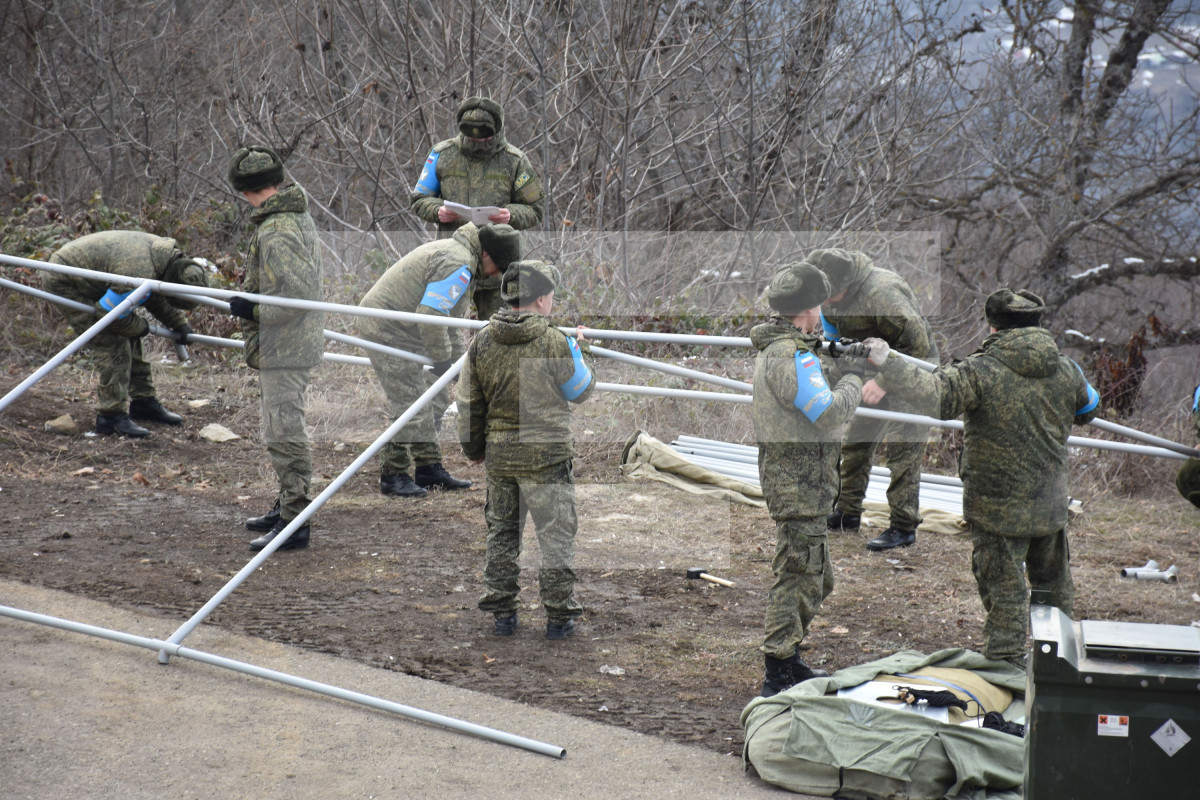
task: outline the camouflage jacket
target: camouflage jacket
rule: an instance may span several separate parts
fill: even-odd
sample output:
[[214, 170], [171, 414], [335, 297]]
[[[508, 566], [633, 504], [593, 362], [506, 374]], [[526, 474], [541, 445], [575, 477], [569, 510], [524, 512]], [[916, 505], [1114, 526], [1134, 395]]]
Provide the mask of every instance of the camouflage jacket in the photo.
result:
[[520, 149], [508, 144], [502, 132], [495, 135], [490, 146], [485, 152], [473, 155], [464, 150], [464, 137], [460, 135], [436, 144], [428, 155], [422, 172], [410, 196], [410, 208], [420, 219], [437, 224], [440, 239], [466, 222], [461, 219], [451, 223], [439, 223], [437, 213], [444, 200], [474, 207], [493, 206], [507, 208], [511, 214], [510, 225], [517, 230], [532, 228], [542, 223], [545, 207], [545, 194], [540, 180], [526, 155]]
[[[360, 302], [359, 306], [442, 316], [465, 317], [470, 305], [470, 289], [481, 269], [481, 251], [478, 227], [468, 223], [456, 231], [452, 238], [426, 243], [414, 249], [389, 268]], [[363, 338], [423, 354], [437, 362], [451, 358], [452, 338], [460, 339], [459, 331], [446, 327], [364, 317], [358, 323]]]
[[[163, 280], [167, 267], [174, 258], [182, 255], [173, 239], [135, 231], [104, 231], [83, 236], [67, 244], [50, 257], [51, 262], [100, 272], [137, 278]], [[50, 274], [44, 281], [47, 290], [76, 301], [94, 305], [96, 319], [110, 311], [98, 302], [111, 290], [119, 294], [126, 294], [135, 287], [131, 284], [64, 275]], [[188, 321], [181, 309], [192, 305], [182, 301], [175, 303], [166, 295], [152, 292], [142, 306], [169, 329], [178, 329]], [[131, 326], [141, 326], [131, 315], [110, 323], [109, 330], [118, 335]]]
[[1039, 326], [1004, 330], [987, 336], [980, 349], [962, 361], [928, 373], [890, 356], [884, 367], [895, 391], [920, 393], [936, 418], [948, 419], [963, 415], [964, 443], [959, 472], [963, 482], [963, 515], [971, 525], [987, 532], [1017, 537], [1034, 537], [1055, 533], [1066, 526], [1068, 499], [1068, 450], [1066, 442], [1073, 425], [1086, 424], [1099, 413], [1099, 396], [1085, 378], [1080, 367], [1059, 351], [1050, 333]]
[[[323, 301], [322, 264], [318, 234], [308, 208], [307, 198], [300, 186], [294, 183], [284, 187], [251, 213], [251, 220], [258, 226], [251, 241], [245, 267], [244, 290], [251, 293], [314, 301]], [[310, 368], [322, 360], [324, 313], [264, 304], [256, 306], [255, 320], [242, 320], [246, 363], [253, 368]]]
[[573, 454], [570, 403], [581, 403], [589, 397], [596, 386], [588, 342], [581, 343], [550, 326], [545, 317], [532, 312], [503, 309], [472, 340], [457, 391], [460, 441], [466, 456], [474, 461], [486, 457], [487, 469], [508, 472], [530, 472], [570, 459]]
[[758, 463], [761, 483], [772, 519], [791, 519], [824, 515], [832, 505], [837, 484], [837, 467], [841, 449], [842, 426], [849, 421], [861, 399], [862, 378], [856, 375], [841, 375], [835, 363], [821, 352], [822, 335], [803, 333], [784, 317], [772, 316], [770, 320], [751, 329], [751, 340], [758, 353], [754, 368], [753, 424], [759, 447]]
[[[937, 362], [938, 354], [931, 327], [922, 314], [916, 296], [902, 277], [893, 271], [877, 267], [868, 259], [858, 253], [845, 297], [837, 304], [827, 303], [822, 308], [826, 337], [836, 336], [860, 341], [869, 337], [881, 338], [898, 351], [924, 360]], [[878, 375], [875, 381], [885, 389], [886, 379]]]

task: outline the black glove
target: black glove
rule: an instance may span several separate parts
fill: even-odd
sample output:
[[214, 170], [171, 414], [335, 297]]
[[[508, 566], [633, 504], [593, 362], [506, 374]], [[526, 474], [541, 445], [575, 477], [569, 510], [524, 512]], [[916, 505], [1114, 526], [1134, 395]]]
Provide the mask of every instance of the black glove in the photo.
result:
[[869, 356], [870, 352], [869, 347], [856, 340], [843, 338], [841, 339], [831, 340], [828, 350], [830, 357], [835, 359], [840, 358], [860, 359]]
[[229, 299], [230, 311], [231, 315], [252, 321], [256, 318], [254, 312], [257, 304], [239, 296], [234, 296]]
[[189, 343], [189, 337], [195, 332], [188, 323], [185, 323], [174, 331], [179, 335], [177, 342], [178, 344], [185, 345]]
[[455, 363], [453, 359], [447, 359], [434, 362], [431, 369], [435, 377], [440, 377]]

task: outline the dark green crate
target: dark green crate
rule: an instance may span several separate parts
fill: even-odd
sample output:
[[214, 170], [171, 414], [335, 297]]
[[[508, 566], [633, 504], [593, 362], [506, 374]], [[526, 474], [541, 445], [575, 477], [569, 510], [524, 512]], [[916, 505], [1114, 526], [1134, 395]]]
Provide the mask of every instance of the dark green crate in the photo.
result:
[[1055, 607], [1036, 605], [1031, 607], [1033, 645], [1028, 683], [1025, 800], [1176, 798], [1200, 798], [1200, 629], [1195, 627], [1100, 621], [1074, 622]]

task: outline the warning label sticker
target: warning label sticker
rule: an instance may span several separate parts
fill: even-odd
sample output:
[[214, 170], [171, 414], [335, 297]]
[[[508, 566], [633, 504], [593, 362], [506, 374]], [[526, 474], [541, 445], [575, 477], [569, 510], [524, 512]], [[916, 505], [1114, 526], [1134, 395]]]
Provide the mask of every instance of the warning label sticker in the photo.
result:
[[1129, 717], [1121, 715], [1101, 714], [1097, 718], [1097, 732], [1098, 736], [1129, 737]]
[[1175, 721], [1170, 719], [1151, 735], [1151, 739], [1170, 757], [1184, 747], [1192, 739]]

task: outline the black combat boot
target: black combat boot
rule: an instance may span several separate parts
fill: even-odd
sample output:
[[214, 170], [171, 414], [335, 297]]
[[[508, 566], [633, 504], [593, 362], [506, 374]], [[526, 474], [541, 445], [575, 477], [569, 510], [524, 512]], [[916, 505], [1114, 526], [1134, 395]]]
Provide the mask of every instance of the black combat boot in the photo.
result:
[[472, 481], [459, 479], [450, 475], [441, 463], [429, 465], [417, 466], [415, 472], [415, 482], [418, 486], [428, 489], [437, 489], [449, 491], [466, 489], [472, 485]]
[[829, 673], [822, 669], [813, 669], [800, 657], [798, 650], [788, 662], [790, 666], [792, 679], [797, 684], [801, 682], [815, 678], [827, 677]]
[[793, 676], [791, 659], [779, 659], [769, 655], [765, 655], [765, 677], [760, 693], [761, 697], [770, 697], [788, 689], [797, 683]]
[[269, 531], [280, 521], [280, 500], [277, 498], [271, 510], [264, 515], [257, 517], [248, 518], [245, 523], [245, 527], [249, 530], [254, 531]]
[[546, 627], [545, 638], [552, 640], [560, 640], [573, 635], [576, 629], [576, 623], [574, 619], [570, 619], [560, 622], [548, 621]]
[[423, 497], [428, 494], [428, 490], [417, 485], [408, 474], [402, 473], [397, 475], [381, 475], [380, 482], [380, 490], [383, 495], [403, 497]]
[[494, 634], [500, 636], [513, 636], [519, 623], [517, 614], [515, 613], [505, 616], [495, 616], [494, 621]]
[[[278, 549], [279, 551], [304, 548], [309, 545], [310, 535], [310, 525], [305, 523], [292, 533], [288, 538]], [[280, 518], [268, 532], [250, 542], [249, 548], [253, 551], [259, 551], [263, 549], [281, 533], [291, 521], [287, 521]]]
[[132, 419], [176, 426], [182, 423], [183, 417], [164, 408], [156, 397], [136, 398], [131, 401], [129, 415]]
[[883, 551], [900, 547], [908, 547], [915, 542], [916, 532], [903, 530], [892, 526], [877, 537], [869, 541], [866, 546], [869, 551]]
[[95, 429], [98, 434], [105, 435], [116, 433], [129, 438], [146, 438], [152, 435], [150, 431], [134, 423], [126, 413], [118, 413], [114, 414], [97, 414]]
[[861, 516], [847, 514], [840, 510], [836, 510], [827, 516], [827, 529], [834, 530], [855, 531], [860, 530]]

